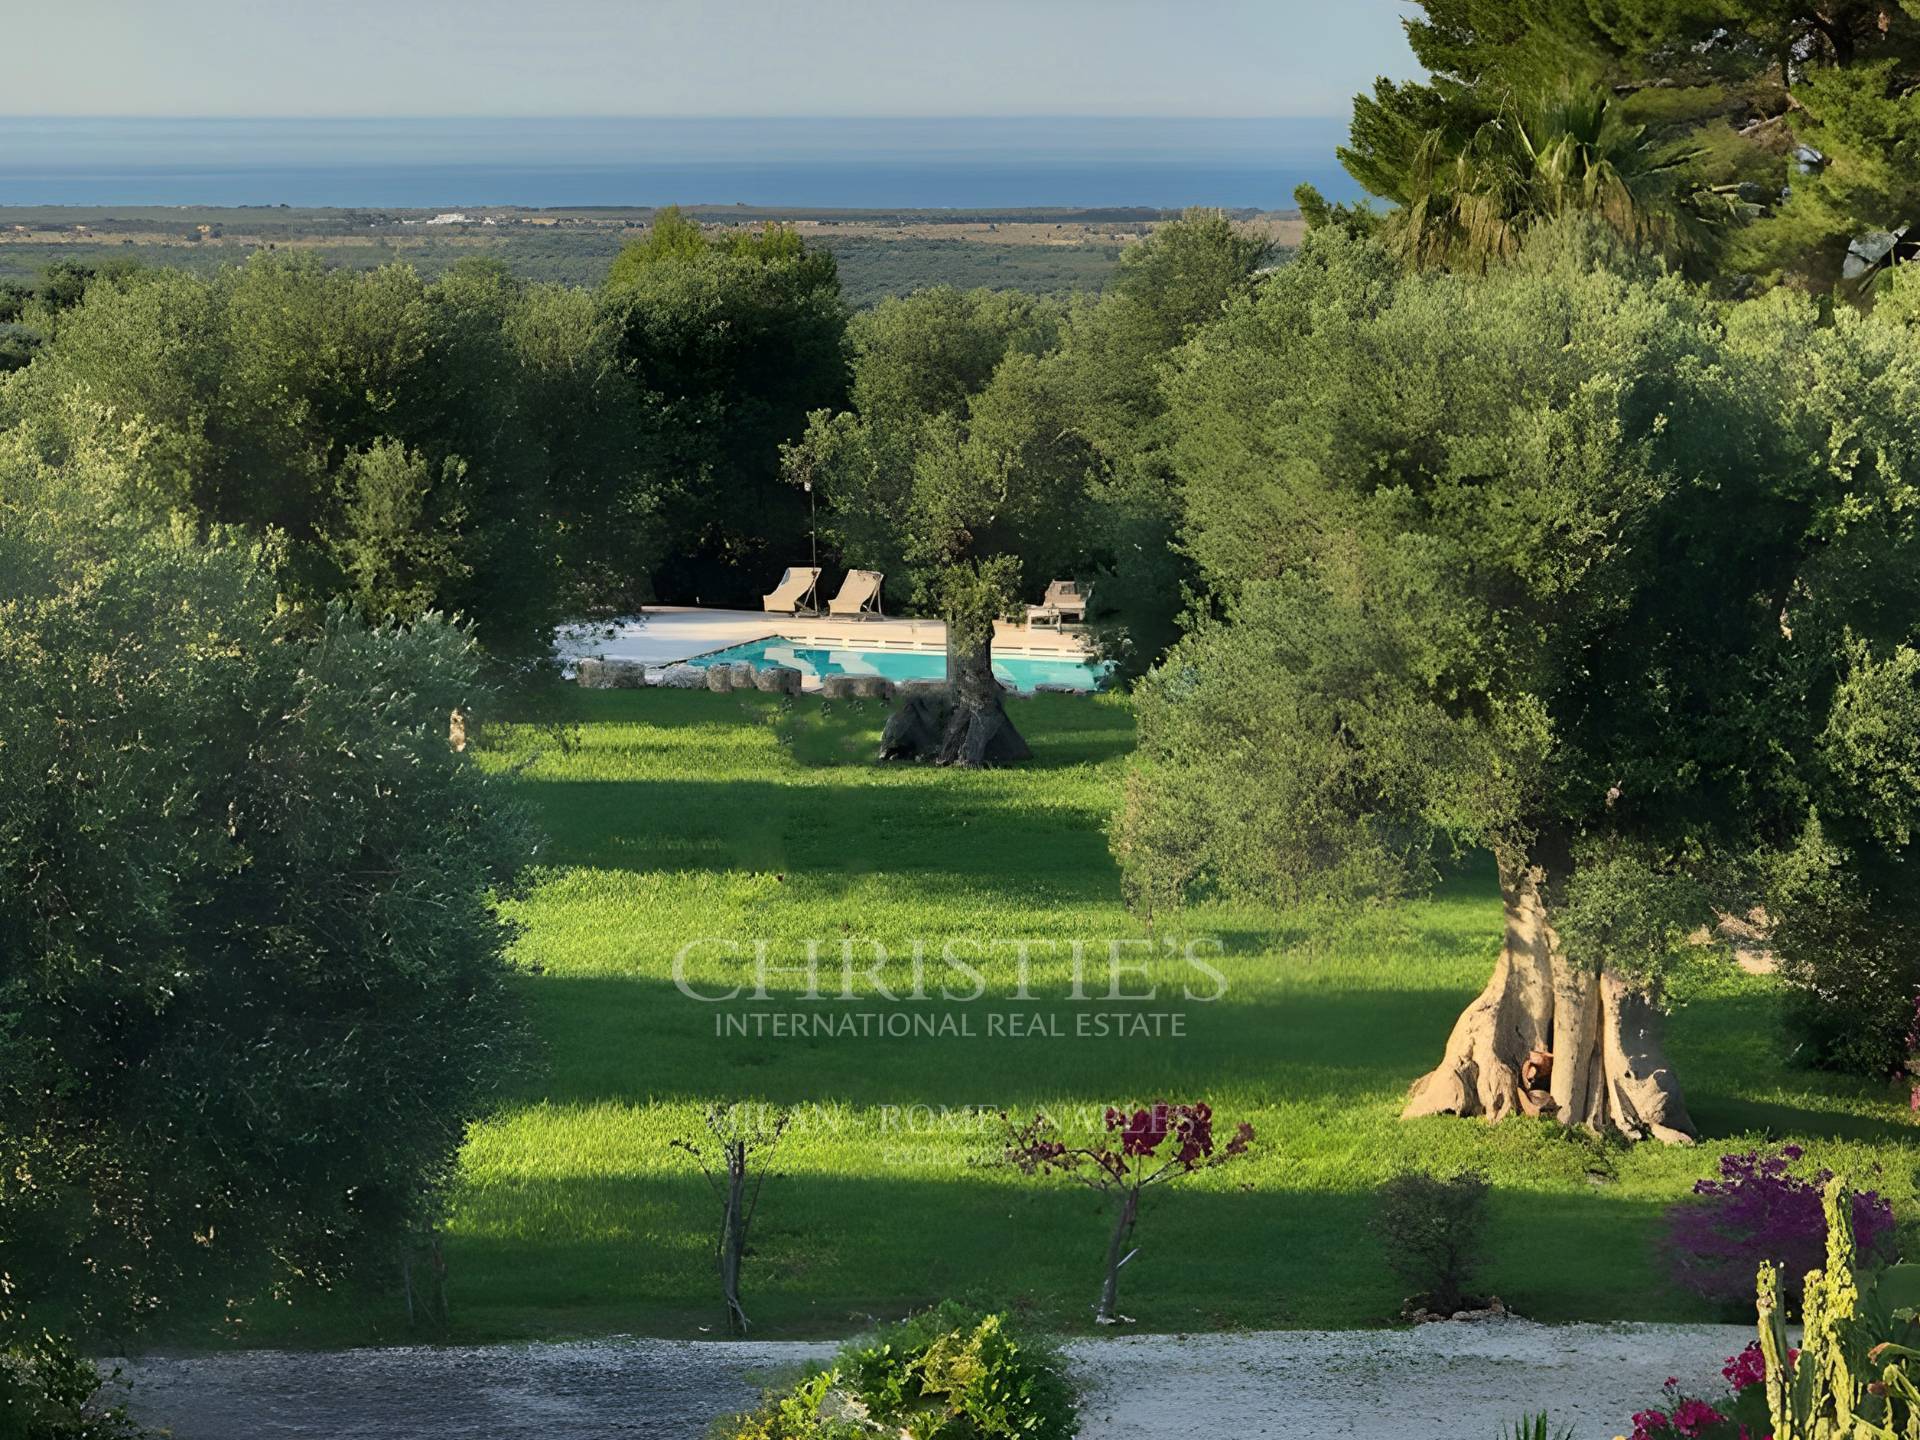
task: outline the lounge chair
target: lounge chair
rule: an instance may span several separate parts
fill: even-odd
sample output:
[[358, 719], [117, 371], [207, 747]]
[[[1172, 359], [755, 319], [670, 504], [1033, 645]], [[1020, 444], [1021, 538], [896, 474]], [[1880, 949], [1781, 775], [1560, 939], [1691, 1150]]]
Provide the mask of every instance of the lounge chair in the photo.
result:
[[810, 613], [817, 613], [818, 603], [815, 591], [821, 571], [816, 567], [789, 567], [784, 573], [773, 591], [763, 596], [765, 612], [798, 615], [803, 609]]
[[1067, 622], [1069, 616], [1074, 623], [1083, 623], [1085, 619], [1087, 596], [1076, 581], [1056, 580], [1050, 584], [1040, 605], [1027, 607], [1027, 622], [1030, 626], [1050, 622], [1057, 627]]
[[881, 572], [854, 570], [849, 572], [838, 593], [829, 603], [829, 613], [834, 616], [855, 617], [881, 615], [881, 590], [884, 577]]

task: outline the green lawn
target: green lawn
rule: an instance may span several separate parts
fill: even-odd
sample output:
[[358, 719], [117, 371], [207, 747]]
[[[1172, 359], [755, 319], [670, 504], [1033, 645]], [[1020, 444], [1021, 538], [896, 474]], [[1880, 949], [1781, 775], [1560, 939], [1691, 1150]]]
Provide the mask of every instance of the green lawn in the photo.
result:
[[[1771, 982], [1731, 974], [1693, 982], [1672, 1024], [1672, 1051], [1706, 1142], [1699, 1150], [1603, 1147], [1542, 1122], [1397, 1121], [1400, 1099], [1490, 968], [1500, 919], [1490, 875], [1463, 874], [1440, 897], [1336, 925], [1273, 913], [1204, 911], [1179, 918], [1178, 935], [1218, 937], [1227, 994], [1212, 1003], [1182, 999], [1179, 961], [1155, 960], [1156, 1002], [1069, 1001], [1068, 944], [1086, 942], [1088, 996], [1105, 995], [1107, 942], [1144, 934], [1121, 905], [1103, 825], [1117, 799], [1132, 720], [1124, 700], [1040, 697], [1013, 708], [1039, 759], [1021, 771], [971, 774], [871, 764], [879, 708], [653, 690], [582, 694], [577, 747], [531, 729], [484, 753], [485, 764], [513, 767], [551, 837], [534, 890], [519, 904], [521, 983], [542, 1044], [536, 1074], [468, 1146], [447, 1249], [455, 1332], [465, 1338], [627, 1332], [690, 1337], [718, 1319], [710, 1240], [717, 1212], [687, 1158], [669, 1148], [714, 1100], [758, 1100], [800, 1107], [763, 1201], [744, 1292], [763, 1336], [830, 1335], [948, 1293], [1032, 1308], [1068, 1330], [1089, 1329], [1108, 1217], [1089, 1191], [984, 1166], [994, 1135], [951, 1119], [971, 1106], [1077, 1114], [1112, 1099], [1207, 1098], [1223, 1121], [1252, 1120], [1259, 1136], [1253, 1161], [1154, 1192], [1124, 1276], [1121, 1309], [1152, 1330], [1387, 1323], [1401, 1299], [1368, 1232], [1369, 1187], [1402, 1166], [1484, 1167], [1497, 1183], [1491, 1287], [1522, 1313], [1549, 1320], [1708, 1318], [1661, 1283], [1657, 1216], [1728, 1148], [1792, 1136], [1837, 1169], [1871, 1178], [1912, 1216], [1914, 1129], [1888, 1090], [1789, 1068]], [[674, 952], [701, 938], [767, 942], [771, 965], [797, 965], [809, 938], [823, 946], [821, 1000], [800, 999], [801, 980], [776, 974], [768, 1002], [700, 1003], [674, 987]], [[718, 1017], [799, 1011], [968, 1017], [976, 1034], [888, 1039], [715, 1035]], [[927, 1000], [841, 999], [838, 944], [849, 937], [904, 955], [916, 938], [927, 944]], [[1013, 999], [1015, 958], [971, 959], [990, 989], [972, 1003], [939, 1000], [942, 944], [1024, 939], [1055, 942], [1055, 959], [1035, 947], [1028, 1000]], [[286, 1313], [267, 1327], [285, 1338], [372, 1340], [402, 1335], [395, 1302]], [[1183, 1037], [1073, 1037], [1078, 1017], [1181, 1013]], [[753, 984], [743, 965], [700, 952], [685, 974], [705, 994]], [[994, 1015], [1051, 1018], [1069, 1038], [985, 1034]], [[881, 974], [909, 990], [903, 959]]]

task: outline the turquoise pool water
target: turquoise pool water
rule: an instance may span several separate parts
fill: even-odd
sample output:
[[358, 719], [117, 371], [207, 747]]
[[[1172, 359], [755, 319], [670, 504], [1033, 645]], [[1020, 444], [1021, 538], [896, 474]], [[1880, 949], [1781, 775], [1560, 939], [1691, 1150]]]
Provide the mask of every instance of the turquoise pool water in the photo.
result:
[[[701, 667], [742, 661], [756, 665], [782, 665], [800, 670], [809, 680], [838, 674], [877, 675], [896, 682], [917, 679], [944, 679], [946, 672], [945, 654], [940, 652], [873, 651], [848, 648], [808, 646], [777, 636], [749, 642], [694, 657], [686, 663]], [[1009, 657], [994, 659], [993, 670], [1002, 683], [1017, 691], [1030, 692], [1040, 685], [1062, 685], [1084, 690], [1094, 690], [1108, 667], [1103, 663]]]

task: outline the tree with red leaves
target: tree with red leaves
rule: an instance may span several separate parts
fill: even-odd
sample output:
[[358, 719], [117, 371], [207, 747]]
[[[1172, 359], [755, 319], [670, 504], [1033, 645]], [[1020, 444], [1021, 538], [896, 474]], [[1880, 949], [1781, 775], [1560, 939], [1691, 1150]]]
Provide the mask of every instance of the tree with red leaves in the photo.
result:
[[1207, 1103], [1177, 1104], [1161, 1101], [1132, 1111], [1109, 1107], [1104, 1115], [1105, 1135], [1091, 1145], [1072, 1146], [1057, 1138], [1058, 1130], [1051, 1118], [1037, 1112], [1026, 1124], [1016, 1124], [1002, 1111], [1008, 1137], [1005, 1160], [1027, 1174], [1059, 1172], [1118, 1200], [1119, 1210], [1108, 1247], [1104, 1283], [1095, 1319], [1102, 1326], [1120, 1321], [1116, 1311], [1119, 1271], [1137, 1250], [1122, 1253], [1137, 1221], [1142, 1193], [1147, 1187], [1231, 1162], [1248, 1154], [1254, 1135], [1253, 1127], [1243, 1120], [1224, 1147], [1215, 1149], [1213, 1112]]

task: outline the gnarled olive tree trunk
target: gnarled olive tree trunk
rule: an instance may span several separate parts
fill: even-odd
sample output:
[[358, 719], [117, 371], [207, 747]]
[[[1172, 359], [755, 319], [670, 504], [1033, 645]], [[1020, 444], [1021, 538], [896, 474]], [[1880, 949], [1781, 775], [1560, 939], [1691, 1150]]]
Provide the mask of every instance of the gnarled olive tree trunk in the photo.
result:
[[1609, 969], [1596, 970], [1563, 953], [1541, 894], [1540, 871], [1502, 869], [1501, 884], [1506, 920], [1505, 943], [1487, 987], [1456, 1021], [1440, 1065], [1413, 1084], [1402, 1118], [1439, 1114], [1481, 1115], [1494, 1122], [1512, 1113], [1549, 1114], [1562, 1123], [1673, 1143], [1692, 1144], [1696, 1134], [1661, 1042], [1659, 1010]]
[[881, 738], [881, 760], [930, 759], [939, 764], [973, 768], [1011, 764], [1031, 758], [1031, 751], [1005, 711], [1004, 694], [992, 671], [992, 625], [989, 619], [982, 634], [949, 621], [948, 685], [939, 693], [913, 695], [890, 718]]

